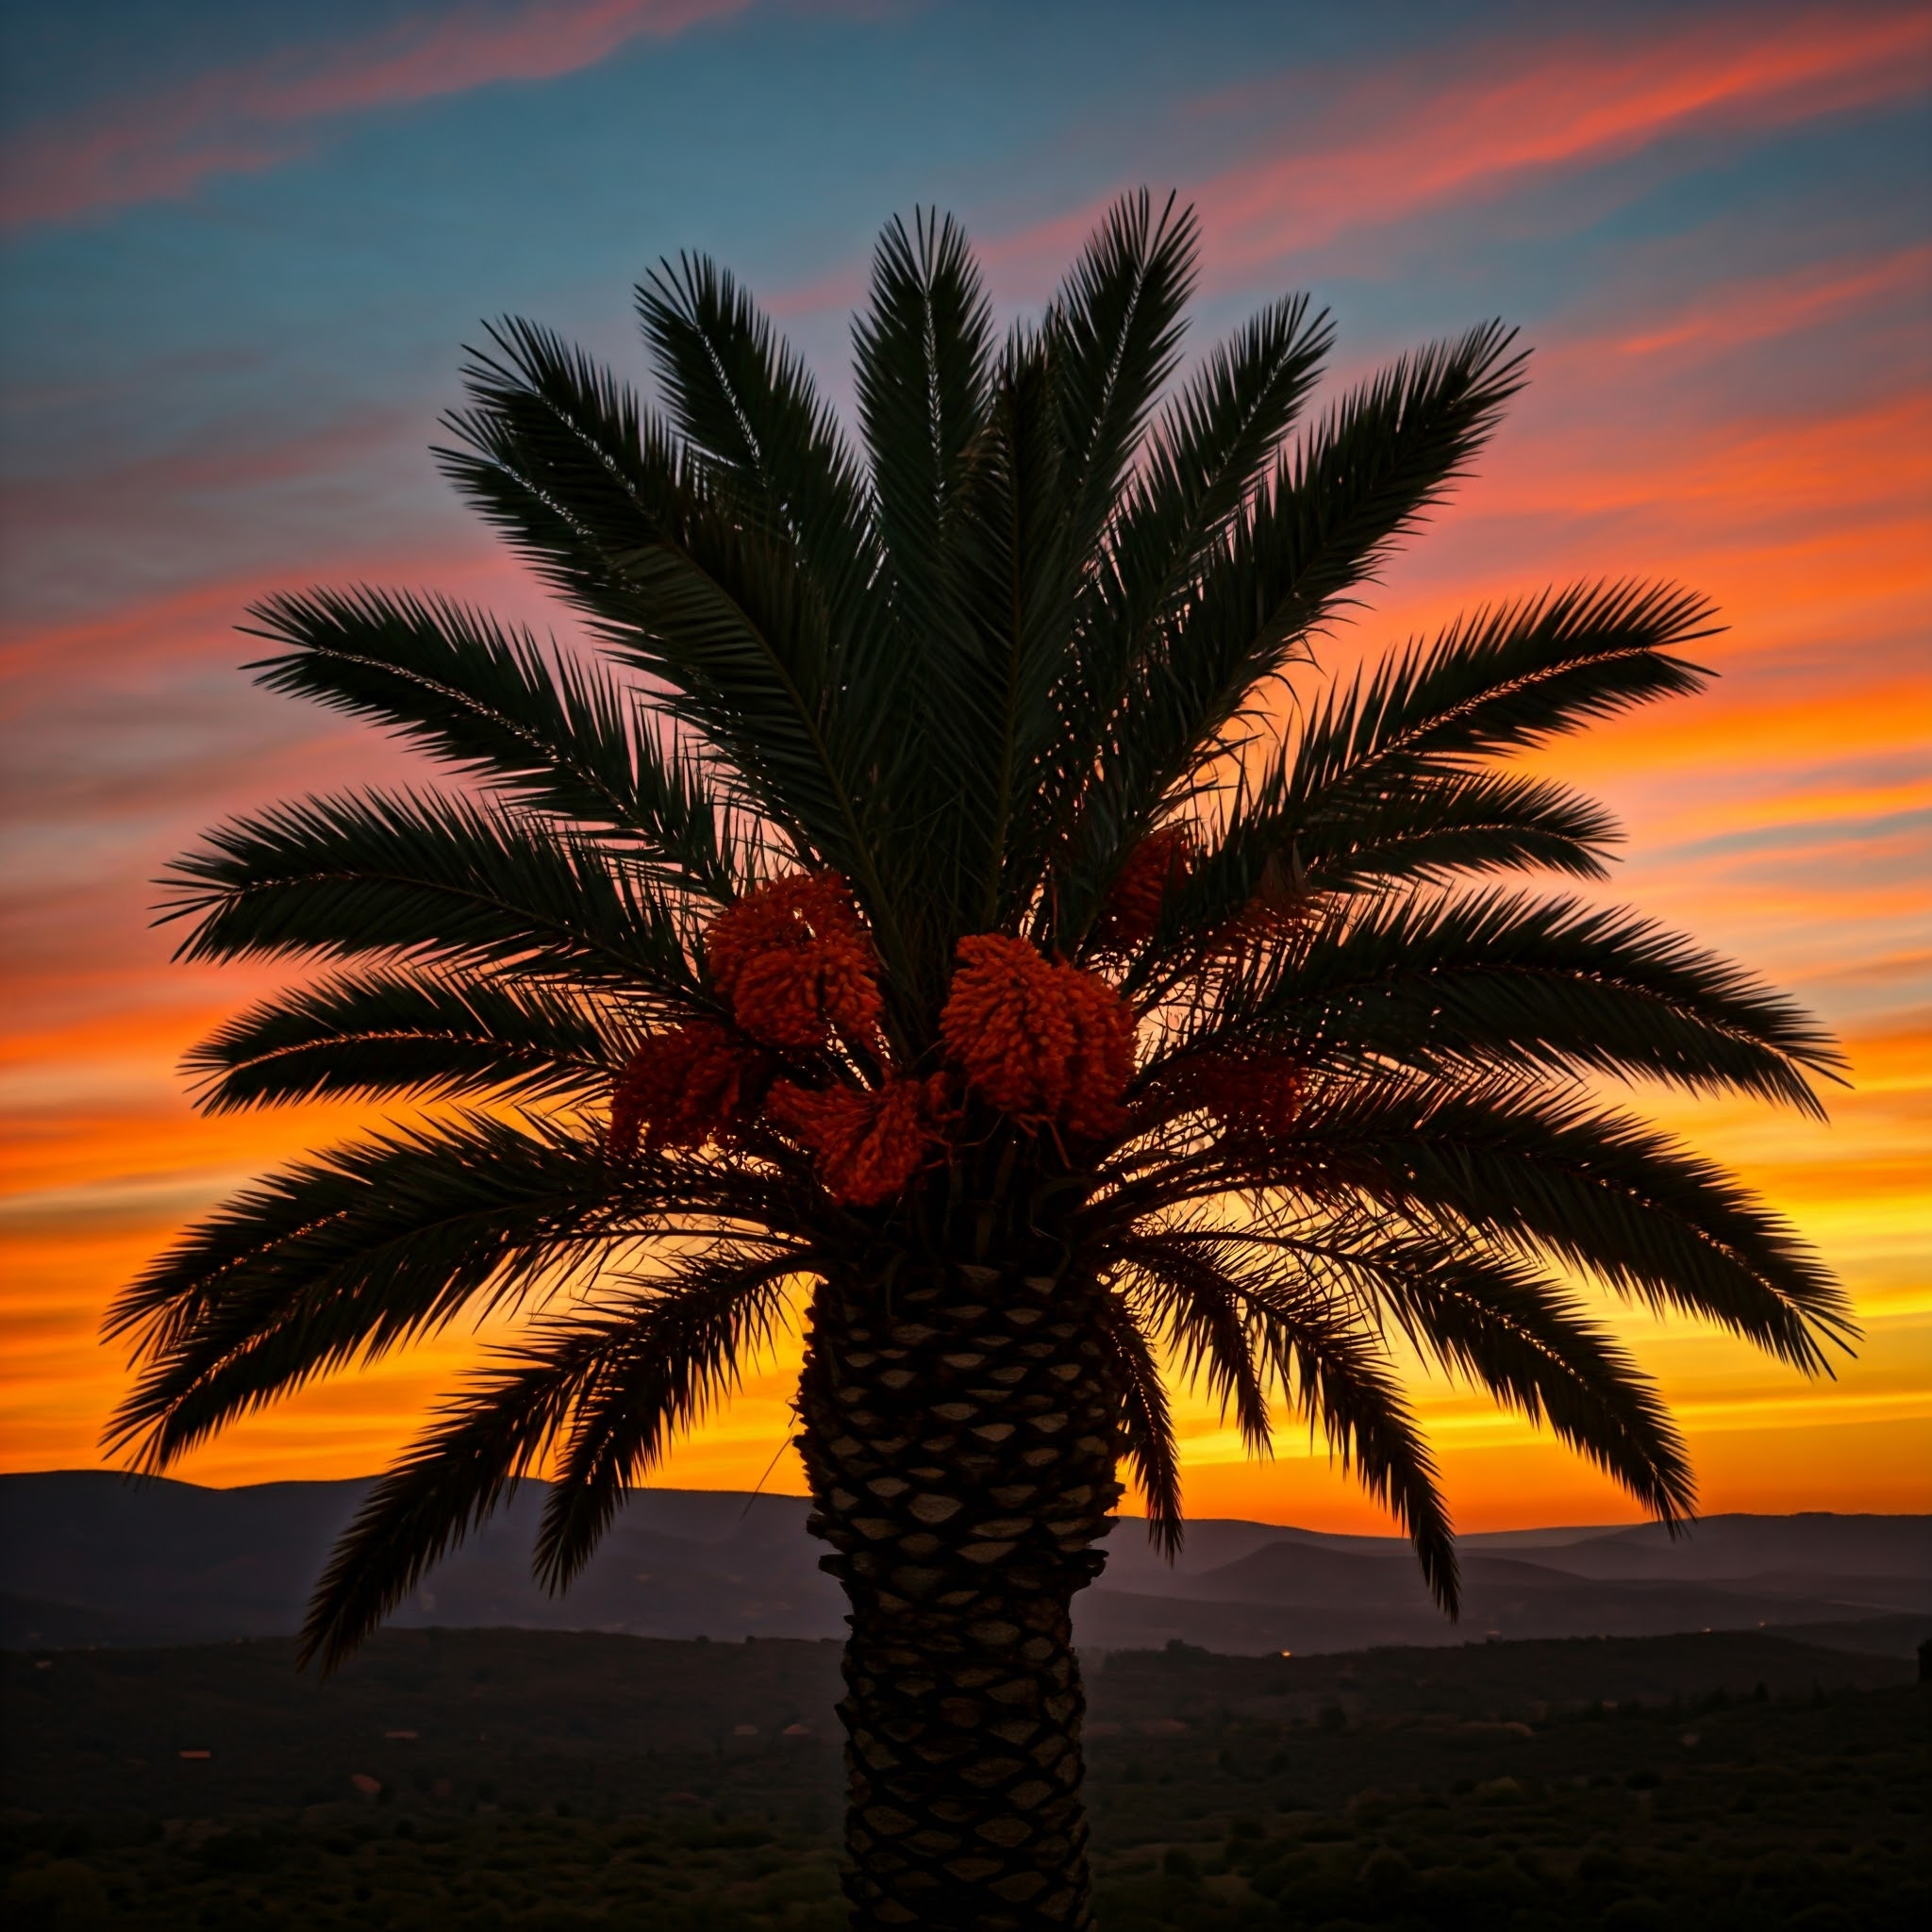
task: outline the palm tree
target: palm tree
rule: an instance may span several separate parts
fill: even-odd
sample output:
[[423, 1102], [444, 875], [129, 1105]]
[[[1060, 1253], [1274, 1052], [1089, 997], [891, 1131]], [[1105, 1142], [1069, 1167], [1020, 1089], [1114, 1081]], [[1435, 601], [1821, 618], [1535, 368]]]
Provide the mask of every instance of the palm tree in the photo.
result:
[[1451, 1525], [1401, 1378], [1412, 1357], [1468, 1380], [1581, 1451], [1667, 1524], [1693, 1506], [1685, 1450], [1653, 1388], [1582, 1299], [1584, 1287], [1713, 1322], [1808, 1373], [1852, 1333], [1840, 1291], [1790, 1230], [1716, 1168], [1597, 1096], [1607, 1077], [1747, 1093], [1811, 1112], [1834, 1050], [1799, 1010], [1684, 939], [1511, 873], [1600, 878], [1613, 823], [1572, 790], [1507, 769], [1510, 754], [1702, 680], [1681, 652], [1710, 631], [1708, 606], [1674, 587], [1582, 585], [1485, 609], [1337, 687], [1306, 682], [1309, 646], [1471, 463], [1523, 376], [1510, 334], [1493, 324], [1406, 358], [1307, 417], [1331, 329], [1299, 296], [1271, 306], [1174, 388], [1197, 243], [1192, 215], [1137, 197], [1110, 211], [1041, 320], [998, 335], [973, 256], [950, 219], [886, 229], [855, 339], [862, 460], [745, 291], [702, 257], [662, 266], [638, 291], [659, 410], [537, 325], [506, 321], [472, 361], [444, 470], [574, 608], [597, 650], [548, 647], [463, 605], [367, 590], [277, 596], [254, 610], [261, 682], [377, 722], [463, 775], [456, 788], [305, 799], [223, 826], [174, 874], [186, 957], [340, 962], [217, 1030], [191, 1058], [211, 1111], [353, 1093], [422, 1110], [261, 1181], [181, 1237], [113, 1309], [142, 1368], [112, 1433], [143, 1468], [162, 1468], [240, 1413], [457, 1322], [527, 1308], [520, 1344], [458, 1391], [366, 1502], [318, 1587], [304, 1652], [333, 1666], [527, 1473], [551, 1474], [536, 1573], [566, 1585], [634, 1486], [795, 1317], [805, 1334], [796, 1433], [830, 1570], [849, 1596], [847, 1890], [858, 1925], [1090, 1924], [1077, 1671], [1068, 1616], [1131, 1473], [1158, 1545], [1183, 1534], [1170, 1377], [1205, 1382], [1258, 1454], [1282, 1415], [1311, 1424], [1405, 1527], [1441, 1606], [1457, 1601]]

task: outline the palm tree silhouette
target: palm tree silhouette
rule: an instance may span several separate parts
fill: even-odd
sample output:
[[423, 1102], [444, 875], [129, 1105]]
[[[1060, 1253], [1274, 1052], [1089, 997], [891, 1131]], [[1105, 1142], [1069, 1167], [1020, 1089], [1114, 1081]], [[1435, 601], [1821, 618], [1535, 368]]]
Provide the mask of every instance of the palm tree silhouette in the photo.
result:
[[849, 1598], [847, 1890], [858, 1925], [1091, 1924], [1072, 1595], [1096, 1574], [1125, 1467], [1169, 1550], [1183, 1534], [1169, 1377], [1203, 1381], [1260, 1453], [1281, 1415], [1310, 1423], [1403, 1524], [1444, 1608], [1457, 1600], [1451, 1524], [1400, 1378], [1405, 1347], [1557, 1433], [1668, 1522], [1693, 1504], [1685, 1451], [1655, 1391], [1583, 1302], [1581, 1286], [1713, 1322], [1808, 1373], [1852, 1333], [1840, 1291], [1792, 1234], [1717, 1169], [1595, 1094], [1606, 1076], [1746, 1093], [1809, 1111], [1835, 1053], [1802, 1012], [1679, 936], [1554, 891], [1547, 875], [1599, 878], [1613, 823], [1569, 788], [1508, 769], [1508, 756], [1626, 707], [1694, 690], [1709, 607], [1674, 587], [1588, 584], [1488, 608], [1331, 688], [1308, 676], [1309, 646], [1471, 463], [1523, 376], [1510, 334], [1493, 324], [1408, 358], [1306, 418], [1331, 329], [1299, 296], [1271, 306], [1173, 389], [1197, 244], [1192, 214], [1140, 195], [1113, 208], [1042, 318], [1000, 335], [961, 230], [937, 216], [885, 230], [855, 341], [862, 460], [744, 291], [702, 257], [663, 265], [639, 291], [658, 410], [539, 326], [507, 321], [473, 362], [445, 471], [573, 608], [598, 649], [548, 648], [465, 606], [368, 590], [278, 596], [256, 609], [262, 682], [377, 722], [463, 775], [456, 788], [302, 800], [220, 827], [173, 875], [187, 957], [343, 962], [223, 1026], [191, 1058], [210, 1110], [346, 1094], [420, 1105], [415, 1116], [267, 1177], [187, 1233], [115, 1306], [141, 1366], [112, 1439], [151, 1469], [306, 1381], [485, 1313], [529, 1309], [519, 1345], [458, 1391], [368, 1500], [317, 1590], [305, 1651], [333, 1665], [526, 1473], [552, 1475], [536, 1570], [558, 1589], [581, 1568], [626, 1493], [796, 1315], [806, 1337], [796, 1433], [827, 1558]]

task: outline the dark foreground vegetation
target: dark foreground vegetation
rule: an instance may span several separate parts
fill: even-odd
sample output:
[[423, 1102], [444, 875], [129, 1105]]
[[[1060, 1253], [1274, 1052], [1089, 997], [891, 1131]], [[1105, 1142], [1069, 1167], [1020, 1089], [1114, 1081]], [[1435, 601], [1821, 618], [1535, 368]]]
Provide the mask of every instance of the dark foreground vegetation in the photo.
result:
[[[10, 1655], [2, 1659], [5, 1916], [9, 1926], [492, 1928], [832, 1928], [844, 1924], [835, 1876], [840, 1769], [831, 1716], [838, 1654], [834, 1643], [710, 1644], [504, 1630], [388, 1634], [325, 1688], [293, 1673], [289, 1643]], [[1932, 1923], [1932, 1699], [1905, 1656], [1842, 1652], [1762, 1634], [1503, 1644], [1286, 1659], [1219, 1657], [1183, 1647], [1091, 1658], [1091, 1783], [1101, 1919], [1108, 1932], [1152, 1928], [1749, 1927], [1901, 1928]]]

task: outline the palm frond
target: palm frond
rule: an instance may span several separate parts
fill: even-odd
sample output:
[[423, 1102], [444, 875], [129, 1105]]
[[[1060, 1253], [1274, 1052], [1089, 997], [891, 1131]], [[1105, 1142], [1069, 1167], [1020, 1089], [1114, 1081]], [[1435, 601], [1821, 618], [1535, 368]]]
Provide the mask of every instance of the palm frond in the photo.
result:
[[1694, 1092], [1740, 1092], [1823, 1117], [1809, 1077], [1838, 1077], [1845, 1063], [1833, 1042], [1804, 1011], [1734, 965], [1641, 916], [1560, 898], [1485, 892], [1456, 895], [1405, 894], [1339, 910], [1301, 944], [1281, 949], [1246, 986], [1233, 988], [1215, 1014], [1224, 1036], [1249, 1033], [1294, 1052], [1313, 1065], [1369, 1071], [1394, 1063], [1447, 1074], [1458, 1067], [1506, 1066], [1566, 1074], [1592, 1074], [1662, 1081]]
[[1243, 1331], [1251, 1374], [1274, 1382], [1374, 1500], [1390, 1509], [1410, 1537], [1426, 1581], [1439, 1603], [1453, 1617], [1457, 1611], [1459, 1585], [1453, 1533], [1429, 1451], [1410, 1413], [1385, 1348], [1358, 1305], [1325, 1292], [1275, 1256], [1260, 1256], [1220, 1235], [1167, 1226], [1122, 1244], [1131, 1267], [1172, 1285], [1174, 1292], [1217, 1311], [1224, 1307]]
[[319, 1659], [325, 1675], [338, 1668], [441, 1557], [485, 1522], [544, 1458], [584, 1388], [598, 1373], [614, 1324], [557, 1324], [517, 1353], [508, 1366], [479, 1375], [441, 1407], [435, 1422], [375, 1485], [335, 1546], [308, 1606], [297, 1656], [299, 1666]]
[[1044, 333], [1053, 379], [1056, 439], [1062, 453], [1065, 508], [1074, 555], [1086, 557], [1114, 516], [1123, 482], [1163, 387], [1176, 367], [1199, 253], [1199, 225], [1193, 211], [1171, 195], [1157, 216], [1151, 195], [1143, 190], [1120, 198], [1108, 208], [1049, 307]]
[[662, 394], [677, 428], [731, 500], [790, 543], [839, 631], [862, 633], [873, 626], [866, 595], [878, 569], [865, 487], [835, 417], [820, 398], [810, 374], [732, 275], [703, 256], [685, 255], [652, 271], [636, 291], [639, 316], [658, 369]]
[[1142, 442], [1139, 467], [1125, 483], [1117, 514], [1084, 578], [1074, 649], [1062, 651], [1053, 691], [1060, 736], [1032, 791], [1032, 806], [1009, 864], [1028, 883], [1036, 879], [1072, 799], [1091, 780], [1092, 746], [1103, 742], [1139, 669], [1159, 649], [1194, 591], [1200, 568], [1233, 518], [1246, 508], [1310, 391], [1333, 335], [1325, 315], [1309, 320], [1307, 298], [1295, 295], [1273, 304], [1229, 342], [1218, 346]]
[[175, 861], [160, 918], [192, 922], [175, 957], [195, 959], [394, 955], [629, 986], [667, 1001], [707, 1004], [688, 954], [683, 922], [648, 877], [631, 872], [584, 837], [528, 814], [452, 794], [415, 792], [305, 800], [231, 822], [209, 834], [202, 849]]
[[[1826, 1344], [1842, 1344], [1857, 1332], [1842, 1291], [1797, 1234], [1715, 1164], [1629, 1116], [1502, 1082], [1435, 1082], [1387, 1081], [1312, 1099], [1302, 1128], [1307, 1162], [1295, 1185], [1357, 1193], [1455, 1243], [1473, 1238], [1555, 1260], [1661, 1311], [1673, 1310], [1711, 1322], [1808, 1374], [1827, 1370]], [[1295, 1162], [1292, 1147], [1246, 1156], [1253, 1182], [1277, 1161]], [[1189, 1185], [1204, 1186], [1208, 1166]]]
[[1417, 766], [1492, 758], [1531, 748], [1635, 706], [1698, 691], [1708, 675], [1678, 653], [1715, 633], [1710, 603], [1676, 585], [1623, 581], [1575, 584], [1533, 598], [1482, 609], [1461, 619], [1428, 644], [1413, 643], [1352, 679], [1311, 716], [1297, 744], [1293, 791], [1305, 799], [1351, 776], [1366, 789]]
[[1371, 797], [1326, 803], [1314, 816], [1272, 824], [1242, 857], [1256, 873], [1271, 854], [1288, 850], [1311, 892], [1355, 892], [1441, 883], [1457, 874], [1545, 868], [1590, 880], [1608, 876], [1604, 855], [1623, 836], [1615, 819], [1597, 802], [1556, 781], [1494, 771], [1431, 773]]
[[1098, 747], [1097, 777], [1080, 799], [1073, 841], [1058, 882], [1062, 945], [1083, 938], [1127, 845], [1196, 769], [1224, 752], [1227, 727], [1304, 648], [1304, 640], [1352, 590], [1374, 576], [1394, 541], [1414, 528], [1469, 466], [1521, 383], [1522, 357], [1509, 355], [1512, 335], [1497, 324], [1401, 360], [1347, 397], [1277, 463], [1272, 479], [1228, 525], [1162, 646], [1141, 665]]
[[367, 590], [279, 595], [252, 608], [257, 635], [288, 649], [250, 666], [261, 684], [390, 725], [405, 738], [492, 787], [549, 813], [640, 839], [669, 881], [713, 900], [728, 900], [738, 886], [720, 848], [719, 824], [724, 808], [691, 758], [669, 755], [636, 723], [635, 693], [621, 693], [606, 671], [554, 649], [546, 655], [531, 637], [453, 602]]
[[866, 751], [887, 741], [890, 706], [876, 680], [843, 680], [830, 619], [783, 533], [750, 524], [625, 387], [543, 329], [512, 321], [491, 332], [497, 355], [477, 355], [466, 375], [473, 406], [447, 420], [468, 448], [439, 453], [451, 478], [589, 616], [605, 642], [661, 686], [663, 708], [700, 737], [732, 773], [747, 800], [802, 855], [813, 855], [852, 876], [884, 934], [891, 933], [891, 901], [877, 874], [866, 803]]
[[134, 1336], [142, 1373], [109, 1425], [108, 1441], [137, 1449], [142, 1465], [159, 1470], [232, 1419], [354, 1359], [369, 1360], [441, 1328], [460, 1314], [484, 1315], [558, 1285], [645, 1225], [660, 1203], [645, 1175], [613, 1171], [597, 1146], [557, 1128], [474, 1114], [353, 1142], [263, 1178], [189, 1231], [119, 1295], [105, 1324], [108, 1336]]
[[1273, 1430], [1266, 1391], [1238, 1290], [1208, 1257], [1162, 1241], [1157, 1233], [1124, 1238], [1116, 1252], [1127, 1274], [1127, 1303], [1142, 1330], [1160, 1335], [1185, 1385], [1204, 1383], [1224, 1420], [1231, 1410], [1248, 1454], [1263, 1457], [1272, 1449]]
[[1577, 1303], [1531, 1272], [1491, 1256], [1459, 1252], [1442, 1244], [1403, 1241], [1376, 1258], [1380, 1290], [1414, 1346], [1556, 1436], [1620, 1484], [1654, 1519], [1673, 1527], [1695, 1513], [1696, 1492], [1688, 1450], [1656, 1388], [1601, 1324], [1588, 1319]]
[[1524, 1262], [1471, 1243], [1453, 1244], [1373, 1216], [1340, 1214], [1170, 1235], [1171, 1241], [1225, 1251], [1255, 1251], [1308, 1275], [1325, 1296], [1390, 1313], [1416, 1354], [1552, 1432], [1625, 1488], [1657, 1519], [1672, 1525], [1693, 1511], [1694, 1486], [1684, 1444], [1654, 1386], [1602, 1325], [1588, 1319], [1575, 1298]]
[[[1198, 253], [1198, 222], [1171, 196], [1158, 212], [1144, 190], [1113, 204], [1063, 283], [1037, 339], [1017, 336], [1008, 363], [1036, 377], [1039, 404], [1019, 409], [1005, 444], [1030, 452], [1024, 469], [1034, 490], [999, 498], [986, 525], [999, 537], [1010, 524], [1015, 562], [1029, 550], [1030, 571], [995, 575], [992, 589], [1013, 615], [993, 631], [1000, 639], [1032, 632], [1031, 648], [1012, 653], [1013, 687], [1020, 702], [999, 741], [1001, 783], [983, 920], [1029, 908], [1079, 791], [1091, 777], [1096, 724], [1104, 728], [1119, 700], [1123, 665], [1134, 641], [1096, 625], [1103, 605], [1081, 610], [1158, 397], [1175, 368]], [[1242, 426], [1222, 420], [1204, 422], [1183, 403], [1167, 426], [1182, 440], [1191, 431], [1221, 441], [1200, 456], [1222, 466], [1214, 482], [1177, 471], [1196, 451], [1172, 452], [1156, 477], [1176, 485], [1179, 502], [1167, 503], [1157, 479], [1151, 496], [1174, 526], [1215, 511], [1205, 499], [1241, 459]], [[1189, 400], [1208, 409], [1226, 403], [1211, 379]], [[1266, 387], [1267, 375], [1252, 365], [1240, 373]], [[1242, 397], [1242, 402], [1265, 411], [1273, 398]], [[1184, 544], [1186, 529], [1172, 526], [1162, 534]]]
[[1104, 1341], [1115, 1358], [1125, 1391], [1122, 1418], [1125, 1457], [1146, 1505], [1148, 1541], [1172, 1561], [1184, 1544], [1185, 1525], [1178, 1445], [1161, 1369], [1126, 1300], [1118, 1293], [1109, 1292], [1103, 1306]]
[[613, 1329], [575, 1405], [568, 1437], [561, 1445], [536, 1552], [536, 1575], [554, 1591], [563, 1589], [588, 1560], [630, 1488], [656, 1465], [677, 1437], [734, 1391], [747, 1361], [769, 1352], [782, 1321], [788, 1282], [811, 1264], [811, 1252], [786, 1242], [737, 1241], [673, 1265], [662, 1276], [639, 1281], [621, 1325]]
[[874, 254], [868, 308], [854, 325], [855, 387], [892, 605], [908, 645], [953, 625], [949, 579], [960, 492], [970, 471], [973, 448], [984, 426], [992, 375], [993, 334], [991, 305], [963, 231], [952, 218], [921, 211], [910, 233], [897, 218], [882, 231]]
[[1326, 311], [1310, 317], [1307, 297], [1294, 294], [1269, 305], [1228, 342], [1216, 346], [1181, 393], [1169, 404], [1145, 444], [1143, 462], [1125, 489], [1117, 518], [1105, 541], [1093, 625], [1122, 641], [1108, 655], [1131, 663], [1155, 626], [1178, 615], [1201, 565], [1228, 524], [1248, 505], [1311, 391], [1334, 338]]
[[586, 994], [559, 984], [521, 984], [512, 979], [424, 969], [413, 972], [330, 975], [312, 985], [290, 990], [225, 1022], [185, 1057], [199, 1106], [210, 1113], [338, 1095], [447, 1097], [489, 1091], [505, 1100], [581, 1095], [607, 1085], [622, 1049], [613, 1015], [600, 1012]]
[[1016, 329], [1000, 359], [955, 551], [955, 631], [935, 635], [926, 657], [934, 685], [929, 736], [948, 753], [930, 773], [934, 815], [958, 819], [966, 876], [953, 932], [1004, 926], [1038, 890], [1038, 851], [1014, 833], [1030, 817], [1028, 799], [1058, 722], [1052, 692], [1074, 622], [1081, 559], [1070, 543], [1063, 453], [1052, 435], [1052, 370], [1041, 340]]
[[1172, 927], [1175, 935], [1222, 923], [1253, 895], [1268, 868], [1288, 861], [1307, 890], [1345, 891], [1437, 878], [1447, 873], [1541, 864], [1591, 877], [1615, 827], [1597, 808], [1555, 785], [1483, 771], [1482, 761], [1521, 752], [1624, 708], [1696, 690], [1705, 675], [1676, 653], [1711, 631], [1709, 605], [1672, 585], [1581, 584], [1463, 618], [1427, 645], [1412, 644], [1323, 700], [1254, 785], [1239, 787], [1218, 840], [1191, 878]]

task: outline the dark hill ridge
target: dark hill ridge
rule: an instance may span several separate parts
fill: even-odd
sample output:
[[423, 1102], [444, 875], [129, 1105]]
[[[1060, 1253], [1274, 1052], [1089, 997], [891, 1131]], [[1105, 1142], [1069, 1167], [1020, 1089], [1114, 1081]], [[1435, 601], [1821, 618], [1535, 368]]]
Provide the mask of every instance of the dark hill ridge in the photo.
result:
[[[1371, 1643], [1450, 1643], [1491, 1635], [1546, 1638], [1872, 1623], [1874, 1636], [1905, 1614], [1932, 1622], [1932, 1517], [1710, 1517], [1675, 1542], [1653, 1525], [1477, 1535], [1462, 1539], [1467, 1601], [1459, 1627], [1435, 1612], [1402, 1539], [1339, 1536], [1233, 1520], [1192, 1524], [1182, 1559], [1171, 1568], [1149, 1549], [1135, 1520], [1121, 1523], [1104, 1581], [1077, 1600], [1080, 1640], [1097, 1648], [1158, 1646], [1174, 1638], [1226, 1652], [1348, 1650]], [[0, 1643], [61, 1646], [192, 1641], [290, 1633], [329, 1546], [367, 1490], [365, 1481], [267, 1484], [223, 1491], [91, 1471], [0, 1475]], [[820, 1638], [842, 1635], [842, 1599], [816, 1566], [822, 1548], [805, 1534], [803, 1498], [652, 1489], [636, 1492], [581, 1581], [561, 1600], [545, 1597], [527, 1574], [543, 1489], [533, 1483], [430, 1579], [393, 1620], [399, 1624], [597, 1629], [664, 1638]]]

